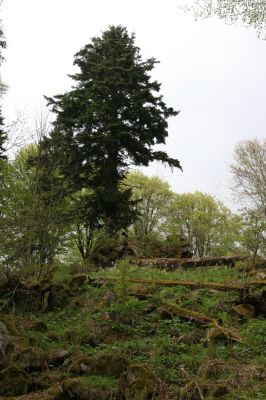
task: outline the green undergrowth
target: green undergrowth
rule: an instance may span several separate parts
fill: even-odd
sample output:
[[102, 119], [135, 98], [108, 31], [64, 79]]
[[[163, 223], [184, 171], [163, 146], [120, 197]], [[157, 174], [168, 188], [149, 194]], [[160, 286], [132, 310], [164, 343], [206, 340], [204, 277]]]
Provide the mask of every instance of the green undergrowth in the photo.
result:
[[[61, 275], [60, 281], [69, 291], [71, 297], [65, 307], [36, 312], [12, 312], [1, 315], [1, 319], [15, 338], [17, 349], [30, 349], [41, 357], [47, 358], [56, 351], [64, 349], [69, 353], [67, 361], [58, 365], [50, 365], [46, 361], [44, 367], [28, 368], [29, 381], [26, 386], [29, 393], [48, 389], [57, 385], [62, 386], [67, 379], [75, 379], [68, 384], [97, 388], [121, 399], [135, 399], [140, 377], [129, 378], [126, 371], [135, 365], [149, 371], [146, 386], [155, 388], [154, 394], [147, 394], [146, 398], [177, 400], [181, 399], [194, 400], [189, 383], [196, 381], [204, 394], [204, 399], [247, 400], [253, 398], [266, 399], [266, 341], [265, 336], [266, 326], [265, 315], [259, 314], [250, 319], [237, 318], [231, 311], [234, 306], [244, 301], [239, 292], [200, 289], [194, 290], [184, 286], [168, 287], [127, 282], [129, 278], [137, 278], [163, 280], [184, 280], [226, 283], [241, 282], [248, 278], [243, 270], [225, 267], [201, 268], [170, 272], [154, 268], [129, 266], [128, 262], [123, 262], [111, 269], [90, 273], [88, 278], [93, 278], [74, 290], [69, 284], [71, 278], [69, 274]], [[172, 304], [207, 316], [226, 329], [234, 330], [241, 337], [240, 341], [223, 341], [214, 342], [207, 340], [208, 332], [213, 326], [175, 315], [167, 310], [167, 304]], [[95, 375], [89, 364], [93, 361], [97, 365], [106, 355], [115, 364], [115, 357], [120, 356], [126, 360], [127, 368], [113, 375], [111, 367], [103, 366], [101, 372]], [[96, 283], [99, 277], [117, 278], [113, 281]], [[123, 394], [123, 378], [132, 391]], [[44, 324], [45, 329], [36, 329], [36, 321]], [[91, 391], [85, 391], [81, 396], [90, 395]], [[78, 365], [74, 374], [72, 365]]]

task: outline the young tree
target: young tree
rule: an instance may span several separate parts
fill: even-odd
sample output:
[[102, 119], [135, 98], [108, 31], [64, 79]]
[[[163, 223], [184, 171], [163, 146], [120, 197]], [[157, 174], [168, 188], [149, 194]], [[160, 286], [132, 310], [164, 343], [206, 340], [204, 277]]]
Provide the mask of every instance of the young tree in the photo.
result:
[[254, 139], [242, 142], [241, 142], [236, 146], [234, 154], [234, 162], [231, 166], [231, 171], [233, 178], [234, 192], [237, 193], [242, 202], [245, 201], [251, 203], [253, 207], [260, 211], [262, 215], [266, 216], [266, 139], [259, 140]]
[[148, 166], [151, 161], [158, 160], [171, 166], [181, 168], [178, 160], [171, 158], [164, 152], [152, 149], [155, 144], [164, 144], [168, 133], [168, 117], [178, 115], [172, 108], [168, 108], [159, 93], [161, 84], [152, 80], [150, 74], [156, 63], [154, 58], [143, 61], [139, 52], [139, 48], [135, 46], [135, 36], [128, 34], [126, 28], [119, 26], [111, 26], [99, 37], [93, 38], [91, 43], [82, 48], [75, 56], [74, 64], [79, 68], [79, 72], [71, 76], [76, 83], [70, 92], [47, 99], [56, 117], [49, 144], [54, 150], [56, 160], [63, 174], [75, 182], [76, 189], [89, 188], [92, 192], [87, 205], [91, 209], [90, 216], [101, 223], [110, 234], [116, 233], [120, 228], [126, 228], [136, 217], [131, 197], [131, 189], [122, 190], [123, 180], [131, 164]]
[[45, 267], [51, 265], [56, 254], [62, 250], [62, 246], [65, 242], [66, 236], [69, 226], [69, 202], [65, 195], [64, 184], [62, 177], [51, 173], [46, 164], [45, 168], [40, 162], [38, 146], [32, 144], [21, 150], [12, 162], [6, 163], [3, 170], [4, 182], [0, 192], [0, 207], [1, 211], [0, 226], [0, 255], [2, 263], [7, 267], [19, 269], [32, 266], [40, 274]]
[[242, 212], [243, 222], [243, 226], [241, 238], [240, 243], [252, 254], [252, 266], [256, 265], [255, 264], [256, 257], [259, 253], [265, 256], [266, 232], [266, 219], [262, 217], [260, 211], [248, 209], [244, 209]]
[[144, 241], [150, 234], [158, 232], [159, 229], [166, 216], [167, 210], [174, 195], [168, 182], [162, 180], [156, 176], [149, 177], [139, 171], [135, 171], [128, 174], [125, 180], [125, 185], [131, 188], [132, 192], [132, 198], [136, 203], [136, 207], [139, 217], [133, 224], [134, 233], [138, 241]]

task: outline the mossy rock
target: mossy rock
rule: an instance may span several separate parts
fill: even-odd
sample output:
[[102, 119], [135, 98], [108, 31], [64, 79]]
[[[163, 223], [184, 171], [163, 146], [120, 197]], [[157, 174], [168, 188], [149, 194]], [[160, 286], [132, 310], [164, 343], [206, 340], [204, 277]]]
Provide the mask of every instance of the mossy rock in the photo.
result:
[[207, 343], [210, 342], [216, 345], [229, 345], [233, 342], [241, 342], [242, 340], [240, 336], [235, 332], [226, 328], [220, 326], [216, 326], [212, 328], [210, 328], [207, 332]]
[[22, 395], [26, 393], [30, 390], [31, 383], [30, 379], [26, 373], [21, 367], [16, 364], [11, 364], [5, 369], [0, 372], [0, 395], [7, 395], [9, 396]]
[[70, 354], [67, 350], [61, 349], [57, 350], [56, 350], [50, 353], [47, 358], [47, 364], [50, 366], [57, 367], [61, 365], [65, 362], [65, 360], [69, 359], [71, 355]]
[[152, 398], [158, 394], [158, 381], [155, 375], [149, 367], [149, 366], [142, 364], [136, 364], [129, 366], [126, 372], [122, 373], [119, 380], [119, 387], [121, 391], [128, 399], [137, 400], [145, 396], [145, 400], [146, 399]]
[[14, 294], [12, 301], [15, 306], [15, 310], [19, 312], [36, 312], [40, 310], [41, 310], [42, 304], [42, 295], [39, 287], [34, 286], [32, 287], [28, 286], [30, 287], [23, 287], [17, 288], [17, 289]]
[[122, 356], [111, 355], [105, 354], [107, 355], [100, 355], [88, 357], [89, 356], [78, 356], [72, 360], [72, 364], [70, 368], [70, 372], [76, 375], [96, 375], [114, 377], [119, 377], [121, 373], [125, 371], [127, 368], [128, 363], [126, 358]]
[[58, 309], [65, 308], [66, 306], [69, 302], [70, 293], [68, 289], [66, 289], [63, 285], [59, 284], [52, 284], [42, 289], [42, 310], [45, 311], [50, 311], [55, 309], [58, 308]]
[[239, 304], [231, 309], [230, 313], [234, 316], [241, 319], [250, 319], [255, 317], [255, 307], [249, 304]]
[[118, 391], [115, 389], [103, 389], [93, 384], [93, 382], [87, 381], [83, 379], [73, 378], [75, 379], [67, 379], [63, 384], [62, 390], [63, 390], [62, 396], [58, 400], [64, 399], [66, 400], [70, 399], [83, 400], [113, 400], [118, 399]]
[[88, 280], [88, 276], [85, 274], [77, 274], [73, 276], [69, 282], [69, 286], [71, 290], [76, 290], [83, 286]]
[[19, 366], [21, 368], [28, 373], [36, 372], [40, 372], [46, 368], [46, 356], [43, 350], [33, 347], [27, 347], [29, 348], [22, 349], [14, 358], [14, 360]]

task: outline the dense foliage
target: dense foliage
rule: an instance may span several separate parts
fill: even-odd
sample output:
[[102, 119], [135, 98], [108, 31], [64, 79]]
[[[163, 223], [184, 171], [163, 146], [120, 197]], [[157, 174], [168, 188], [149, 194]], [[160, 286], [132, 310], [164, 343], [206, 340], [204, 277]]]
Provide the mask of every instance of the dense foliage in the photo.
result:
[[156, 63], [154, 58], [143, 61], [134, 43], [135, 39], [134, 35], [130, 36], [125, 28], [120, 26], [111, 26], [101, 37], [93, 38], [91, 43], [82, 48], [75, 56], [74, 64], [79, 68], [79, 72], [71, 76], [76, 83], [70, 92], [47, 99], [56, 117], [50, 140], [50, 145], [56, 153], [56, 159], [62, 173], [73, 181], [78, 189], [89, 188], [91, 192], [87, 199], [86, 208], [91, 210], [92, 218], [102, 224], [109, 233], [113, 234], [122, 228], [126, 228], [137, 217], [130, 197], [131, 191], [121, 187], [130, 164], [147, 166], [151, 162], [155, 160], [180, 168], [179, 161], [169, 157], [164, 151], [154, 151], [153, 146], [157, 144], [164, 144], [167, 136], [167, 119], [177, 114], [172, 107], [168, 108], [159, 93], [161, 85], [156, 81], [152, 81], [150, 74]]

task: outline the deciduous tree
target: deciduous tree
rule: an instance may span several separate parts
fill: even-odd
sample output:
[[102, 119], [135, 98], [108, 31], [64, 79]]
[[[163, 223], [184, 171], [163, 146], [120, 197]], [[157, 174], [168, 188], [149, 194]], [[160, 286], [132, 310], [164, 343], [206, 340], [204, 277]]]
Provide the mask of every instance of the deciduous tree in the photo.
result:
[[241, 202], [251, 203], [252, 207], [260, 211], [262, 215], [266, 216], [266, 139], [259, 140], [257, 139], [240, 142], [236, 147], [234, 153], [234, 161], [231, 167], [231, 171], [233, 178], [233, 188], [238, 197]]
[[225, 207], [222, 203], [216, 200], [210, 195], [199, 192], [194, 193], [176, 194], [174, 200], [169, 207], [168, 216], [165, 226], [165, 232], [172, 236], [175, 235], [177, 239], [184, 238], [188, 240], [190, 252], [195, 256], [199, 257], [213, 255], [225, 255], [231, 252], [234, 248], [235, 243], [238, 238], [239, 230], [241, 225], [239, 216], [233, 216], [229, 209]]
[[186, 4], [185, 8], [192, 12], [196, 18], [204, 18], [212, 16], [210, 15], [215, 15], [229, 23], [239, 21], [256, 29], [259, 36], [266, 34], [266, 4], [265, 0], [193, 0], [192, 5]]

